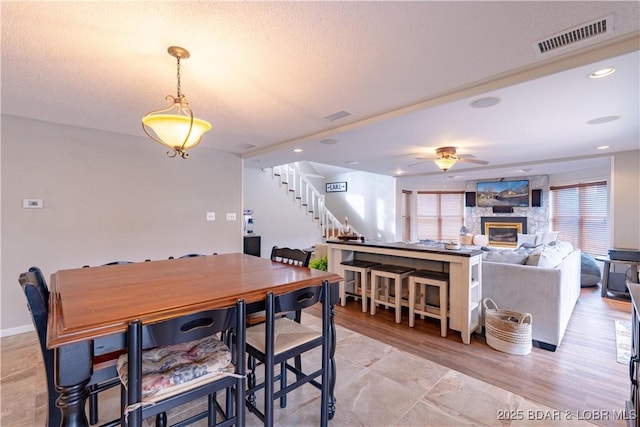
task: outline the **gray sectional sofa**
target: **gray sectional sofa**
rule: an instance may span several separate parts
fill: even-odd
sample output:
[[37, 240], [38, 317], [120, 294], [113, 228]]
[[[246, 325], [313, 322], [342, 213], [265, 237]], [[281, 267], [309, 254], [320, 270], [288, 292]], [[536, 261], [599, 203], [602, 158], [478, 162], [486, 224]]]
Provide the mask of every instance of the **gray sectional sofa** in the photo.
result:
[[537, 342], [541, 348], [554, 351], [561, 341], [580, 293], [581, 265], [581, 251], [573, 248], [569, 243], [536, 248], [529, 252], [507, 250], [486, 252], [482, 266], [482, 288], [483, 298], [491, 297], [499, 308], [521, 312], [529, 312], [532, 316], [532, 339]]

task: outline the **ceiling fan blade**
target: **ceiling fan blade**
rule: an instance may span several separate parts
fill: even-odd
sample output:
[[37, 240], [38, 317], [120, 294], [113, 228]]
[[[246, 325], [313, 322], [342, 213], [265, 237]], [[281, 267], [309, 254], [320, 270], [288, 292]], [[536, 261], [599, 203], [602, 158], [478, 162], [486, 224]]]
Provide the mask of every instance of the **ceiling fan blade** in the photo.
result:
[[490, 163], [488, 161], [480, 160], [464, 157], [460, 158], [459, 157], [458, 161], [463, 162], [473, 163], [482, 165], [486, 165]]
[[416, 163], [410, 164], [407, 166], [410, 167], [416, 166], [420, 164], [428, 162], [426, 161], [428, 160], [424, 160]]

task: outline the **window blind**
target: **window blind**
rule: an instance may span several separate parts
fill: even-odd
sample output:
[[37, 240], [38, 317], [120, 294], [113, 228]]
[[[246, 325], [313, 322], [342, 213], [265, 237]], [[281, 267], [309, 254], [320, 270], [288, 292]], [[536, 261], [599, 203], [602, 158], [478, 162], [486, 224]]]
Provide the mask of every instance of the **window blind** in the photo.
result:
[[425, 192], [419, 191], [417, 195], [417, 239], [447, 240], [457, 240], [459, 236], [459, 231], [464, 222], [464, 192]]
[[607, 255], [609, 246], [609, 228], [607, 219], [608, 211], [608, 192], [607, 185], [604, 181], [600, 182], [550, 187], [551, 205], [551, 218], [552, 230], [561, 232], [560, 238], [570, 242], [576, 247], [592, 255]]

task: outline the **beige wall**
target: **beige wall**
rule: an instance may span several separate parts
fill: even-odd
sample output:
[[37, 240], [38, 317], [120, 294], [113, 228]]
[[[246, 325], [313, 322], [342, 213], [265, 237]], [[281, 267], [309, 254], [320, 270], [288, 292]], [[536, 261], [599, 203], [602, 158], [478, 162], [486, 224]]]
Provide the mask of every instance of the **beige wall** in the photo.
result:
[[[47, 277], [57, 270], [105, 263], [116, 260], [142, 261], [146, 259], [164, 259], [189, 253], [242, 252], [242, 161], [238, 156], [204, 147], [196, 147], [188, 160], [165, 157], [166, 149], [145, 137], [134, 137], [6, 116], [2, 116], [2, 160], [1, 181], [2, 186], [1, 239], [1, 331], [3, 335], [16, 332], [31, 324], [24, 297], [17, 280], [19, 273], [33, 265], [40, 266]], [[44, 209], [24, 209], [21, 202], [25, 198], [44, 199]], [[230, 223], [224, 220], [226, 212], [236, 212], [238, 220]], [[216, 212], [216, 221], [204, 221], [207, 210]]]
[[612, 196], [612, 208], [610, 214], [612, 225], [612, 247], [619, 248], [640, 249], [640, 150], [616, 153], [613, 157], [612, 168]]

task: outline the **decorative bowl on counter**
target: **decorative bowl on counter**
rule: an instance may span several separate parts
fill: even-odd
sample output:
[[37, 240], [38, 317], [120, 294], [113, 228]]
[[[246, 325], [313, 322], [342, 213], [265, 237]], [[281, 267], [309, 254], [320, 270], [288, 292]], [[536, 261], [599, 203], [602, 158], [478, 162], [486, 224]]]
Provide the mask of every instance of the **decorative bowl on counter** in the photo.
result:
[[444, 244], [446, 250], [457, 250], [461, 249], [461, 245], [459, 243], [455, 242], [449, 242]]
[[358, 236], [354, 235], [339, 235], [336, 237], [340, 240], [346, 241], [351, 240], [357, 240], [358, 238]]

